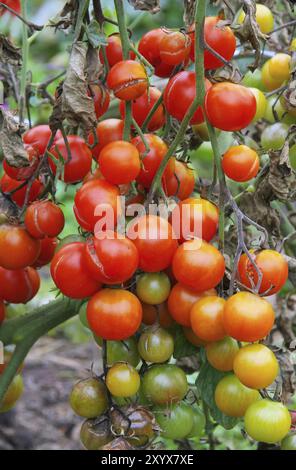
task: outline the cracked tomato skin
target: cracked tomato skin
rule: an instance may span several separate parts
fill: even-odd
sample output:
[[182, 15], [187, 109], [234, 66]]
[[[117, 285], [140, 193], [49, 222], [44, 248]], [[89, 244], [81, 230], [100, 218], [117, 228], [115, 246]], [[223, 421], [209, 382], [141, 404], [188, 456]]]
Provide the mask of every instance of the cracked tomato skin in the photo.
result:
[[[26, 182], [21, 180], [19, 181], [9, 177], [5, 172], [0, 181], [0, 185], [1, 189], [4, 193], [6, 192], [10, 192], [21, 186], [21, 185]], [[39, 197], [42, 192], [44, 187], [40, 181], [37, 178], [33, 183], [29, 191], [28, 203], [32, 203], [34, 201]], [[19, 207], [22, 207], [25, 201], [27, 189], [27, 185], [25, 185], [11, 195], [12, 199]]]
[[46, 237], [50, 237], [52, 238], [58, 236], [64, 228], [65, 220], [63, 212], [60, 207], [50, 201], [39, 201], [30, 205], [27, 209], [25, 216], [25, 225], [28, 231], [33, 238], [41, 239]]
[[[279, 292], [286, 282], [288, 278], [288, 263], [282, 255], [274, 250], [263, 250], [256, 253], [253, 252], [254, 260], [258, 268], [262, 274], [262, 280], [259, 293], [268, 296]], [[238, 266], [238, 273], [240, 281], [247, 287], [251, 288], [253, 282], [255, 286], [258, 281], [258, 275], [255, 268], [245, 253], [240, 258]]]
[[113, 340], [120, 341], [128, 338], [134, 335], [140, 326], [142, 318], [142, 307], [138, 298], [129, 291], [121, 289], [103, 289], [91, 298], [87, 306], [87, 318], [90, 329], [98, 336], [106, 340]]
[[145, 68], [140, 63], [133, 60], [125, 60], [115, 64], [108, 73], [107, 80], [107, 85], [113, 92], [116, 97], [125, 101], [130, 101], [139, 97], [145, 93], [148, 87], [148, 80]]
[[[141, 128], [147, 116], [161, 95], [161, 92], [155, 87], [151, 86], [148, 91], [147, 91], [137, 99], [132, 101], [132, 112], [133, 118]], [[161, 103], [150, 120], [147, 127], [149, 132], [153, 132], [161, 128], [165, 123], [165, 116], [164, 107]], [[123, 120], [125, 116], [125, 102], [121, 100], [120, 105], [120, 112]]]
[[177, 160], [175, 160], [175, 168], [174, 173], [169, 176], [165, 175], [163, 181], [163, 187], [165, 192], [168, 196], [172, 196], [176, 197], [181, 200], [188, 198], [194, 190], [195, 180], [194, 172], [187, 164]]
[[50, 270], [53, 281], [65, 296], [75, 299], [82, 299], [91, 296], [101, 288], [101, 284], [92, 277], [86, 266], [85, 259], [85, 244], [81, 242], [75, 242], [64, 246], [56, 253], [51, 263]]
[[110, 101], [110, 95], [108, 91], [102, 83], [98, 83], [100, 84], [93, 84], [89, 85], [88, 96], [89, 96], [93, 99], [96, 117], [98, 119], [106, 113], [109, 107]]
[[31, 265], [35, 262], [40, 253], [40, 241], [33, 238], [31, 236], [24, 227], [4, 224], [0, 226], [0, 266], [6, 269], [21, 269]]
[[28, 179], [32, 176], [38, 165], [39, 159], [39, 153], [38, 149], [34, 146], [28, 144], [24, 144], [24, 147], [27, 153], [28, 161], [29, 165], [22, 167], [14, 167], [10, 165], [5, 159], [3, 162], [3, 168], [6, 174], [11, 178], [19, 181]]
[[[63, 181], [66, 183], [76, 183], [82, 180], [88, 174], [91, 169], [92, 161], [92, 155], [84, 139], [75, 135], [69, 135], [67, 138], [71, 154], [71, 160], [68, 161], [69, 158], [66, 144], [63, 138], [57, 140], [51, 149], [51, 153], [59, 160], [61, 154], [64, 162], [63, 175]], [[51, 169], [55, 175], [56, 172], [56, 164], [51, 158], [49, 161]]]
[[48, 264], [52, 260], [55, 253], [55, 251], [58, 245], [58, 240], [59, 239], [55, 238], [46, 237], [40, 240], [40, 244], [41, 248], [40, 253], [33, 265], [34, 268], [39, 268]]
[[189, 59], [191, 40], [190, 36], [186, 35], [186, 33], [179, 31], [172, 31], [164, 30], [165, 34], [162, 38], [159, 45], [160, 55], [161, 61], [169, 65], [176, 66]]
[[8, 270], [0, 267], [0, 298], [7, 302], [17, 304], [22, 303], [26, 303], [32, 299], [37, 293], [39, 289], [40, 285], [40, 278], [38, 272], [32, 267], [28, 267], [23, 269], [15, 270]]
[[[24, 133], [23, 138], [24, 143], [32, 146], [37, 148], [41, 157], [44, 154], [52, 134], [50, 127], [44, 124], [42, 125], [38, 125], [30, 129]], [[61, 131], [58, 131], [55, 136], [54, 143], [62, 137]]]
[[[112, 142], [123, 140], [124, 124], [124, 120], [113, 118], [109, 118], [111, 119], [106, 119], [102, 121], [97, 124], [96, 132], [97, 138], [97, 143], [94, 148], [90, 149], [94, 158], [98, 161], [100, 153], [105, 146]], [[94, 135], [90, 133], [88, 141], [90, 145], [94, 144]]]
[[174, 69], [174, 65], [170, 65], [165, 63], [161, 60], [160, 53], [160, 45], [161, 41], [165, 35], [165, 32], [161, 28], [157, 28], [150, 31], [143, 35], [139, 42], [138, 47], [139, 52], [147, 59], [154, 68], [154, 72], [156, 76], [163, 78], [170, 77]]

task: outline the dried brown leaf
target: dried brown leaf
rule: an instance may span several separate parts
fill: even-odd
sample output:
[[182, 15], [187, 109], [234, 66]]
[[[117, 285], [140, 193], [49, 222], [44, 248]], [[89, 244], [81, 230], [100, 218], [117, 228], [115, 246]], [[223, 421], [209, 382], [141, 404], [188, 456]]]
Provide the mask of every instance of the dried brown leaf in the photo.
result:
[[128, 1], [136, 10], [147, 11], [154, 14], [160, 11], [160, 0], [128, 0]]
[[11, 221], [16, 220], [19, 214], [17, 213], [19, 212], [17, 206], [13, 203], [9, 197], [0, 192], [0, 219], [1, 223], [4, 221]]
[[57, 29], [64, 30], [64, 31], [70, 28], [75, 22], [79, 1], [77, 0], [68, 0], [64, 6], [61, 12], [50, 22], [50, 26], [54, 27]]
[[2, 108], [0, 108], [0, 140], [3, 151], [4, 156], [7, 161], [11, 166], [18, 167], [24, 167], [29, 165], [29, 161], [28, 156], [23, 144], [21, 134], [21, 129], [19, 125], [12, 114], [8, 111], [6, 111]]
[[184, 0], [184, 17], [183, 15], [185, 25], [188, 27], [194, 22], [195, 10], [196, 0]]
[[21, 55], [20, 48], [15, 47], [9, 40], [8, 38], [1, 34], [0, 37], [0, 61], [4, 64], [10, 64], [13, 66], [20, 66], [22, 57]]

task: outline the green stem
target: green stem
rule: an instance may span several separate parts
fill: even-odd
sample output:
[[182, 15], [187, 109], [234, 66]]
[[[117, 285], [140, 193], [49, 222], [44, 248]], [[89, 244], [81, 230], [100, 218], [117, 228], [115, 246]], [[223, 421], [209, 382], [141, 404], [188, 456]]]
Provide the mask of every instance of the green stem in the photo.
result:
[[132, 119], [132, 123], [138, 135], [141, 139], [145, 147], [145, 156], [147, 155], [150, 149], [150, 148], [144, 133], [140, 127], [135, 120], [136, 119]]
[[142, 128], [143, 133], [145, 133], [150, 122], [155, 113], [159, 107], [162, 103], [163, 102], [163, 98], [164, 92], [162, 92], [160, 96], [157, 101], [156, 101], [146, 117], [143, 123]]
[[[25, 109], [26, 97], [26, 89], [27, 71], [29, 51], [28, 34], [28, 26], [24, 21], [22, 24], [22, 63], [20, 85], [19, 110], [20, 125], [24, 120]], [[21, 0], [21, 10], [22, 16], [26, 22], [27, 19], [27, 0]]]
[[83, 23], [84, 19], [89, 7], [89, 0], [80, 0], [79, 5], [77, 17], [74, 34], [74, 42], [78, 41], [81, 35], [81, 31], [83, 26]]

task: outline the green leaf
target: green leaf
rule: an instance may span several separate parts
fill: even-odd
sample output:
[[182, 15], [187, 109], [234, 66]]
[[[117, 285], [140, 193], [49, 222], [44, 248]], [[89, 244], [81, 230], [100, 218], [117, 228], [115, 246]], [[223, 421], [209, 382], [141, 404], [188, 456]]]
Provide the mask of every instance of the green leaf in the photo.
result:
[[95, 48], [97, 48], [101, 46], [105, 46], [108, 44], [106, 38], [106, 37], [101, 31], [100, 25], [99, 24], [96, 20], [92, 20], [85, 28], [85, 31], [87, 35], [89, 41], [91, 45]]
[[184, 335], [182, 328], [178, 325], [175, 330], [174, 332], [175, 334], [174, 351], [173, 355], [175, 359], [182, 359], [180, 358], [191, 356], [197, 353], [198, 349], [192, 344], [188, 341]]
[[196, 381], [196, 386], [199, 394], [201, 398], [206, 404], [209, 408], [211, 412], [213, 419], [226, 429], [231, 429], [238, 423], [238, 419], [236, 418], [229, 417], [224, 414], [217, 408], [214, 397], [215, 389], [218, 383], [227, 373], [221, 372], [215, 369], [207, 362], [202, 365]]

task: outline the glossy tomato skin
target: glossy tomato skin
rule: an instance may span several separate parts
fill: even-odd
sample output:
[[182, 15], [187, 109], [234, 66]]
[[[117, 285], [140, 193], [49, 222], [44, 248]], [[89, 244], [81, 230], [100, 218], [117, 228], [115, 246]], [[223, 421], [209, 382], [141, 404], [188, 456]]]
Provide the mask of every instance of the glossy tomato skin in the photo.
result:
[[128, 236], [134, 243], [139, 253], [139, 268], [146, 272], [157, 272], [165, 269], [170, 265], [177, 247], [177, 241], [173, 232], [172, 226], [163, 218], [153, 215], [147, 215], [137, 219], [128, 227]]
[[64, 215], [60, 207], [50, 201], [40, 201], [32, 204], [27, 208], [25, 216], [25, 224], [26, 228], [32, 237], [39, 239], [44, 238], [47, 236], [52, 238], [58, 236], [64, 228], [65, 220]]
[[108, 443], [113, 439], [113, 435], [111, 433], [108, 422], [104, 420], [99, 421], [99, 420], [95, 418], [93, 419], [85, 420], [81, 426], [80, 435], [80, 440], [86, 450], [98, 450]]
[[76, 299], [82, 299], [91, 296], [100, 289], [101, 285], [98, 281], [94, 280], [87, 269], [85, 261], [85, 244], [81, 242], [74, 242], [64, 246], [55, 254], [50, 267], [52, 279], [57, 286], [65, 296]]
[[70, 404], [74, 412], [78, 415], [85, 418], [94, 418], [99, 416], [104, 413], [107, 409], [108, 405], [108, 401], [105, 384], [100, 380], [93, 377], [89, 377], [76, 383], [72, 389], [70, 396]]
[[[141, 128], [147, 116], [161, 95], [161, 92], [155, 87], [151, 86], [145, 93], [138, 98], [132, 101], [132, 115], [135, 120]], [[153, 132], [161, 128], [165, 123], [165, 113], [163, 104], [161, 103], [154, 113], [147, 126], [149, 132]], [[121, 100], [120, 105], [120, 112], [123, 120], [125, 116], [125, 102]]]
[[[168, 113], [179, 121], [182, 121], [187, 112], [194, 100], [196, 95], [196, 79], [195, 72], [191, 71], [181, 71], [172, 78], [169, 81], [165, 89], [164, 96], [164, 101], [165, 107]], [[193, 116], [189, 124], [198, 124], [204, 121], [204, 115], [201, 107], [198, 107]], [[211, 83], [207, 80], [205, 82], [206, 90], [211, 89]], [[179, 99], [181, 95], [182, 99]]]
[[165, 362], [170, 359], [173, 353], [174, 349], [174, 340], [172, 335], [166, 330], [162, 328], [153, 326], [144, 330], [139, 339], [138, 345], [138, 349], [141, 357], [147, 362], [156, 363], [161, 363]]
[[[25, 201], [27, 189], [27, 185], [22, 186], [25, 181], [18, 181], [11, 178], [5, 173], [0, 180], [0, 185], [1, 189], [4, 193], [6, 192], [10, 192], [21, 186], [22, 188], [13, 193], [11, 197], [14, 202], [20, 207], [22, 207]], [[43, 189], [42, 183], [37, 179], [33, 181], [33, 183], [29, 191], [28, 203], [35, 201], [41, 193]]]
[[[97, 125], [96, 131], [97, 139], [97, 144], [91, 150], [93, 157], [98, 161], [99, 154], [104, 147], [108, 144], [115, 141], [123, 140], [124, 122], [123, 120], [112, 118], [101, 121]], [[89, 134], [89, 144], [92, 145], [94, 144], [94, 138], [93, 134]]]
[[148, 80], [145, 68], [142, 64], [133, 60], [123, 60], [123, 61], [116, 63], [109, 72], [107, 78], [107, 85], [113, 92], [116, 97], [125, 101], [128, 101], [136, 99], [146, 92], [148, 85]]
[[205, 109], [208, 119], [213, 126], [219, 129], [227, 131], [238, 131], [248, 126], [255, 116], [257, 106], [255, 97], [251, 90], [241, 85], [235, 84], [228, 82], [222, 82], [214, 85], [207, 91], [205, 99]]
[[[84, 184], [77, 192], [75, 196], [73, 210], [79, 225], [84, 229], [88, 231], [93, 232], [97, 223], [104, 217], [104, 213], [100, 213], [100, 206], [102, 205], [107, 207], [108, 211], [112, 212], [111, 220], [110, 221], [113, 225], [113, 227], [106, 227], [113, 230], [116, 224], [118, 212], [117, 207], [117, 198], [120, 194], [117, 187], [104, 180], [93, 180]], [[95, 213], [97, 207], [97, 216]]]
[[31, 236], [24, 227], [5, 224], [0, 225], [0, 266], [6, 269], [21, 269], [34, 264], [40, 252], [40, 241], [33, 238]]
[[134, 337], [130, 337], [122, 341], [107, 341], [107, 362], [108, 366], [111, 366], [118, 362], [126, 362], [130, 364], [136, 368], [140, 361], [140, 358], [138, 350], [137, 343]]
[[156, 305], [160, 304], [166, 301], [168, 297], [170, 292], [171, 286], [169, 278], [166, 273], [162, 272], [158, 273], [144, 273], [138, 276], [136, 283], [136, 292], [139, 299], [143, 302], [147, 304]]
[[175, 66], [180, 64], [185, 61], [188, 60], [190, 52], [191, 40], [189, 36], [184, 33], [180, 31], [174, 31], [164, 30], [165, 34], [162, 38], [159, 45], [160, 55], [160, 60], [167, 64]]
[[207, 296], [194, 303], [190, 311], [190, 317], [191, 327], [193, 331], [198, 337], [207, 342], [212, 341], [217, 341], [223, 339], [225, 336], [225, 332], [223, 324], [223, 313], [225, 304], [225, 300], [216, 296]]
[[264, 338], [270, 331], [274, 323], [274, 319], [275, 315], [271, 304], [266, 300], [254, 294], [247, 292], [240, 292], [230, 297], [226, 302], [223, 317], [223, 322], [226, 333], [230, 336], [240, 341], [250, 342], [254, 342]]
[[115, 364], [108, 370], [106, 378], [106, 384], [108, 389], [113, 396], [126, 398], [136, 394], [139, 389], [140, 385], [140, 377], [138, 373], [134, 367], [127, 363], [119, 363]]
[[172, 439], [177, 440], [186, 438], [191, 431], [193, 426], [193, 410], [188, 404], [184, 403], [174, 404], [170, 406], [159, 406], [153, 409], [156, 419], [162, 430], [161, 432], [161, 436], [168, 439]]
[[216, 294], [215, 289], [211, 289], [207, 291], [202, 292], [198, 292], [178, 282], [178, 283], [174, 285], [170, 293], [168, 300], [168, 308], [171, 315], [177, 323], [187, 327], [191, 327], [190, 316], [190, 311], [194, 303], [201, 299], [202, 297], [207, 296], [215, 296]]
[[264, 399], [250, 405], [245, 415], [245, 431], [254, 439], [261, 442], [274, 443], [281, 441], [289, 432], [291, 425], [291, 416], [287, 408], [281, 403], [265, 399]]
[[3, 168], [6, 174], [12, 179], [20, 181], [29, 179], [32, 176], [38, 165], [39, 157], [39, 152], [37, 148], [31, 145], [25, 144], [24, 147], [27, 153], [28, 161], [29, 165], [24, 167], [14, 167], [10, 165], [5, 159], [3, 162]]
[[206, 354], [208, 362], [216, 369], [225, 372], [233, 370], [233, 366], [234, 360], [239, 350], [239, 347], [237, 341], [230, 337], [226, 336], [219, 341], [211, 342], [205, 346]]
[[234, 365], [233, 369], [235, 374], [244, 385], [256, 389], [262, 389], [267, 387], [273, 383], [278, 374], [279, 370], [278, 362], [273, 352], [269, 348], [262, 344], [253, 344], [242, 347], [237, 354], [234, 360]]
[[93, 277], [104, 284], [120, 284], [131, 278], [137, 269], [139, 262], [139, 257], [138, 252], [134, 244], [127, 238], [121, 236], [114, 232], [107, 232], [104, 237], [99, 239], [95, 237], [89, 239], [86, 245], [86, 254], [85, 258], [87, 266]]
[[124, 141], [115, 141], [117, 142], [112, 142], [107, 145], [101, 150], [98, 161], [99, 163], [100, 169], [105, 179], [111, 183], [116, 185], [129, 183], [136, 179], [139, 174], [141, 169], [140, 156], [138, 150], [132, 143]]
[[227, 150], [227, 151], [223, 156], [222, 163], [222, 167], [225, 174], [230, 178], [235, 181], [240, 182], [244, 182], [256, 177], [260, 165], [260, 161], [257, 153], [253, 150], [245, 145], [241, 145], [237, 146], [234, 146]]
[[[105, 49], [107, 58], [108, 64], [110, 68], [114, 66], [117, 62], [123, 61], [123, 56], [121, 39], [119, 34], [116, 33], [109, 36], [108, 35], [107, 41], [107, 45]], [[101, 48], [100, 51], [99, 55], [101, 63], [104, 64], [104, 56]], [[134, 60], [136, 56], [134, 52], [130, 51], [129, 55], [129, 59]]]
[[18, 270], [8, 270], [1, 267], [0, 270], [0, 298], [7, 302], [17, 304], [22, 303], [26, 303], [32, 299], [37, 293], [39, 289], [40, 285], [40, 278], [38, 272], [34, 268], [30, 267]]
[[[51, 137], [52, 133], [48, 125], [39, 125], [30, 129], [24, 133], [23, 138], [24, 143], [32, 146], [37, 148], [39, 152], [40, 156], [44, 154]], [[60, 131], [58, 131], [54, 139], [54, 142], [61, 138], [62, 136]]]
[[222, 412], [228, 416], [235, 417], [243, 417], [248, 409], [253, 403], [258, 401], [260, 398], [259, 392], [257, 390], [253, 390], [247, 387], [240, 383], [239, 379], [233, 374], [227, 375], [219, 381], [215, 390], [215, 401], [217, 406]]
[[87, 310], [87, 317], [90, 328], [95, 334], [107, 340], [123, 340], [133, 335], [139, 328], [142, 318], [142, 310], [141, 303], [135, 295], [128, 291], [120, 289], [103, 289], [92, 297], [88, 303]]
[[174, 256], [172, 264], [174, 275], [179, 282], [197, 291], [201, 292], [216, 287], [223, 278], [225, 270], [225, 262], [221, 253], [213, 246], [202, 240], [194, 239], [183, 243], [177, 250]]
[[3, 302], [4, 301], [0, 301], [0, 326], [1, 324], [5, 319], [5, 306]]
[[[81, 181], [91, 169], [92, 158], [91, 153], [83, 138], [73, 135], [69, 135], [67, 138], [71, 154], [71, 160], [68, 162], [68, 154], [65, 142], [63, 138], [57, 140], [51, 149], [51, 153], [58, 159], [60, 158], [60, 153], [64, 161], [64, 170], [63, 181], [66, 183], [75, 183]], [[50, 163], [51, 168], [54, 173], [56, 172], [56, 165], [51, 158]]]
[[166, 78], [170, 76], [175, 66], [166, 64], [161, 60], [160, 53], [160, 43], [162, 39], [165, 35], [165, 32], [160, 28], [149, 31], [143, 35], [139, 42], [138, 49], [141, 54], [149, 61], [154, 68], [155, 75], [162, 78]]
[[185, 372], [180, 368], [175, 365], [162, 364], [160, 365], [152, 366], [144, 375], [142, 379], [142, 389], [146, 398], [153, 403], [160, 405], [176, 403], [184, 398], [188, 390], [188, 385]]
[[93, 84], [89, 85], [89, 89], [88, 94], [93, 100], [94, 104], [95, 112], [97, 119], [98, 119], [106, 113], [109, 107], [110, 101], [110, 95], [108, 91], [104, 86], [103, 84], [99, 83], [97, 84]]
[[58, 239], [54, 237], [55, 238], [53, 238], [46, 237], [41, 240], [40, 241], [40, 252], [38, 257], [34, 263], [33, 266], [35, 268], [39, 268], [44, 266], [48, 264], [52, 260], [56, 250], [58, 243]]
[[[139, 174], [137, 178], [137, 182], [144, 186], [144, 188], [150, 188], [155, 175], [158, 169], [168, 150], [166, 143], [159, 137], [155, 135], [151, 134], [145, 134], [145, 138], [149, 147], [149, 151], [147, 154], [144, 144], [142, 140], [139, 136], [132, 139], [132, 144], [136, 146], [141, 156], [142, 162], [142, 167]], [[175, 166], [175, 160], [171, 158], [168, 163], [164, 172], [163, 178], [168, 177], [173, 174]]]
[[[273, 250], [263, 250], [254, 254], [254, 260], [258, 268], [262, 274], [262, 280], [259, 293], [267, 296], [277, 293], [284, 285], [288, 278], [288, 264], [284, 257], [279, 253]], [[256, 285], [258, 281], [258, 275], [254, 267], [246, 255], [244, 253], [240, 258], [238, 266], [238, 273], [241, 281], [246, 287], [251, 287], [252, 282]]]
[[178, 204], [172, 213], [172, 224], [177, 235], [178, 235], [180, 242], [193, 238], [200, 238], [208, 242], [212, 240], [216, 233], [218, 228], [219, 216], [219, 211], [216, 205], [205, 199], [199, 198], [188, 198], [178, 203]]
[[194, 189], [195, 182], [194, 171], [185, 163], [175, 160], [175, 169], [173, 174], [169, 176], [165, 175], [163, 183], [163, 187], [165, 192], [168, 196], [172, 196], [176, 197], [182, 201], [190, 196]]

